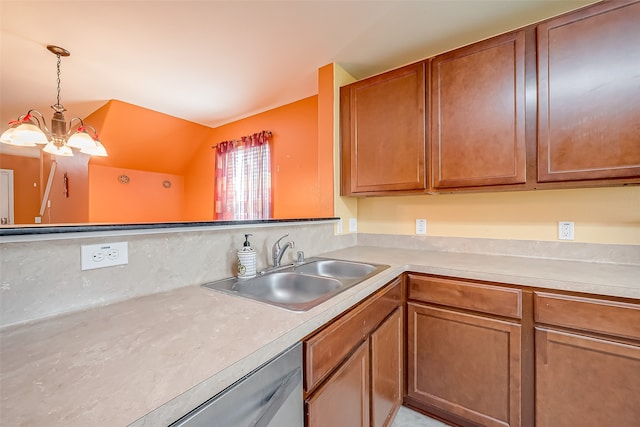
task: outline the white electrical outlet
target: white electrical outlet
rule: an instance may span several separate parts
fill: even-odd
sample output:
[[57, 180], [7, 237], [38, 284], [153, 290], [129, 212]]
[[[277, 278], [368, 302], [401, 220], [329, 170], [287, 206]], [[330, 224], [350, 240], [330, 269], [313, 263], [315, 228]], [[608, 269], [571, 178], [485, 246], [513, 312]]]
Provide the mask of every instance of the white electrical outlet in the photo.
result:
[[559, 221], [558, 224], [558, 240], [574, 240], [574, 223], [566, 221]]
[[81, 245], [81, 270], [86, 270], [114, 266], [119, 265], [128, 264], [128, 246], [127, 242], [119, 242], [115, 243], [90, 245]]
[[350, 218], [349, 221], [349, 231], [350, 233], [354, 233], [357, 232], [357, 219], [355, 218]]
[[415, 234], [418, 235], [426, 235], [427, 233], [427, 220], [425, 219], [416, 219], [415, 222]]

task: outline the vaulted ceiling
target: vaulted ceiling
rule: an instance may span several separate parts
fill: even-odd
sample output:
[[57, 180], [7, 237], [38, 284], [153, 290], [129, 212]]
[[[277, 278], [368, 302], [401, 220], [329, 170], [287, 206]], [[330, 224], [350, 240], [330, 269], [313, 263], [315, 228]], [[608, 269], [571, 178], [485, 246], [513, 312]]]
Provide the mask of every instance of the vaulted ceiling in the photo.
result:
[[44, 48], [49, 43], [69, 49], [71, 56], [62, 60], [62, 102], [67, 108], [67, 119], [74, 116], [85, 117], [112, 98], [208, 126], [215, 126], [303, 98], [317, 93], [317, 68], [332, 62], [337, 63], [356, 78], [362, 78], [588, 4], [593, 0], [547, 0], [347, 1], [2, 1], [0, 5], [1, 24], [0, 115], [3, 130], [8, 122], [31, 107], [40, 110], [49, 118], [56, 99], [56, 58]]

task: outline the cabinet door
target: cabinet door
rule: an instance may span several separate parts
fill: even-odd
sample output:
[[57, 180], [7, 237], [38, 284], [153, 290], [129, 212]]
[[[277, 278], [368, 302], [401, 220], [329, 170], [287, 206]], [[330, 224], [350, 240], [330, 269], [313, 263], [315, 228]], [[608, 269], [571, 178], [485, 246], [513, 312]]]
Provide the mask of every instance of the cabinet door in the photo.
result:
[[544, 329], [536, 327], [536, 425], [540, 427], [591, 427], [611, 426], [622, 427], [638, 426], [640, 419], [640, 347], [590, 337]]
[[342, 125], [342, 195], [372, 192], [420, 190], [426, 189], [425, 152], [425, 64], [421, 62], [351, 84], [341, 91]]
[[522, 423], [520, 418], [521, 385], [521, 326], [514, 323], [415, 304], [408, 302], [408, 396], [428, 411], [432, 409], [484, 426], [518, 426]]
[[434, 188], [445, 188], [525, 183], [526, 179], [525, 118], [525, 33], [521, 31], [497, 37], [435, 57], [432, 62], [432, 105], [431, 161]]
[[640, 176], [640, 59], [640, 3], [613, 1], [551, 20], [538, 26], [538, 100], [539, 104], [538, 177], [539, 182], [636, 177]]
[[396, 278], [365, 301], [343, 315], [321, 330], [306, 339], [304, 343], [305, 363], [304, 388], [306, 392], [311, 392], [319, 384], [363, 341], [369, 338], [371, 334], [401, 303], [402, 288], [400, 279]]
[[393, 416], [402, 402], [402, 378], [403, 342], [402, 309], [398, 308], [370, 337], [371, 354], [371, 427], [382, 427], [390, 425]]
[[365, 341], [345, 363], [315, 392], [307, 399], [306, 404], [307, 427], [369, 427], [370, 420], [369, 415], [370, 408], [369, 355], [369, 341]]

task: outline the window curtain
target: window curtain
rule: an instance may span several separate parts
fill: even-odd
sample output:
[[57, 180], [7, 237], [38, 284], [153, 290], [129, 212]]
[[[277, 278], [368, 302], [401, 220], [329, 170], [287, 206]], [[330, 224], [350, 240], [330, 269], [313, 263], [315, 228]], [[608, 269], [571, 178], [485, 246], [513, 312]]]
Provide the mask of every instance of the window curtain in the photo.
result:
[[216, 220], [236, 220], [269, 219], [272, 215], [271, 192], [271, 158], [269, 141], [272, 135], [268, 130], [240, 138], [239, 140], [223, 141], [216, 146], [216, 174], [215, 207]]

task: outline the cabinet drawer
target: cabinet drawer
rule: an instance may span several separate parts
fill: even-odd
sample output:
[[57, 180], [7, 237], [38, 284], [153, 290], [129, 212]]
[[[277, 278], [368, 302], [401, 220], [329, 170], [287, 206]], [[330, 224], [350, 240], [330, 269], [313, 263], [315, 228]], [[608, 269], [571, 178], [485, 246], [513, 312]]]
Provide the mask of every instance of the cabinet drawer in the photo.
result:
[[401, 282], [398, 278], [353, 309], [304, 341], [305, 369], [305, 391], [310, 391], [346, 358], [348, 354], [371, 334], [393, 310], [401, 304]]
[[534, 297], [534, 313], [536, 322], [564, 327], [640, 340], [640, 304], [627, 303], [590, 298], [535, 292]]
[[449, 306], [518, 319], [522, 319], [522, 290], [476, 283], [455, 279], [450, 279], [409, 274], [409, 298], [425, 302]]

